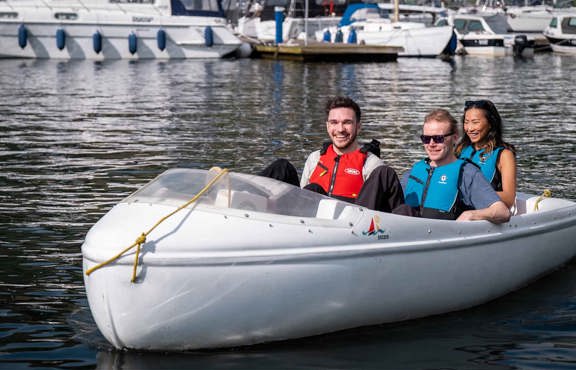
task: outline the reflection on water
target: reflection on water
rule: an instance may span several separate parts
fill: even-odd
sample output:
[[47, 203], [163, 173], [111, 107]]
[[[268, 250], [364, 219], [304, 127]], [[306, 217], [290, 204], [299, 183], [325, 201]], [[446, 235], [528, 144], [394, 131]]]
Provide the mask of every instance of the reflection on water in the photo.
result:
[[576, 314], [575, 273], [573, 265], [522, 291], [476, 309], [440, 317], [246, 349], [186, 353], [173, 355], [114, 352], [99, 334], [87, 308], [82, 278], [80, 246], [87, 231], [107, 210], [151, 178], [171, 167], [193, 167], [206, 169], [216, 165], [243, 172], [256, 172], [276, 157], [286, 157], [301, 168], [308, 153], [326, 139], [323, 106], [326, 97], [338, 93], [351, 95], [363, 106], [363, 139], [380, 139], [384, 159], [401, 173], [424, 154], [417, 139], [425, 113], [436, 106], [446, 107], [459, 116], [465, 99], [488, 98], [494, 100], [505, 120], [506, 139], [518, 147], [520, 190], [538, 193], [549, 187], [557, 197], [576, 198], [574, 168], [576, 136], [576, 100], [573, 77], [576, 73], [576, 59], [548, 54], [525, 60], [476, 58], [457, 58], [454, 64], [425, 59], [401, 59], [395, 63], [341, 64], [306, 64], [258, 60], [109, 62], [0, 60], [0, 271], [0, 367], [90, 367], [126, 369], [203, 367], [262, 368], [372, 368], [386, 364], [393, 368], [568, 368], [576, 359]]

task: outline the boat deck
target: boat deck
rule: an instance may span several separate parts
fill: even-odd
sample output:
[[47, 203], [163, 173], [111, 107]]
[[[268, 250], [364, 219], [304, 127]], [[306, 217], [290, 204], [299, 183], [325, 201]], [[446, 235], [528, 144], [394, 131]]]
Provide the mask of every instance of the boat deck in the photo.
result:
[[398, 54], [404, 48], [391, 46], [360, 45], [354, 44], [345, 44], [323, 43], [314, 42], [306, 44], [301, 43], [295, 44], [263, 45], [261, 44], [252, 45], [254, 49], [252, 57], [258, 58], [290, 60], [306, 62], [387, 62], [397, 60]]

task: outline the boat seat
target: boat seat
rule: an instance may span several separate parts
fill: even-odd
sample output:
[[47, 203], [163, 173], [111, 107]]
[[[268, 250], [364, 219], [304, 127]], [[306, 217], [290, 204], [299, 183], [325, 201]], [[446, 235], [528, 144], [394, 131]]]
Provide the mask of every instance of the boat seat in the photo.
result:
[[218, 191], [214, 205], [218, 207], [227, 208], [231, 208], [263, 212], [267, 210], [267, 199], [266, 197], [254, 194], [244, 191], [234, 191], [236, 190], [229, 191], [226, 189], [222, 189]]
[[331, 219], [335, 219], [341, 211], [343, 207], [342, 202], [334, 199], [322, 199], [319, 203], [317, 209], [316, 218]]
[[532, 213], [552, 210], [568, 206], [570, 204], [566, 200], [555, 198], [543, 198], [538, 204], [538, 209], [535, 209], [535, 205], [540, 197], [538, 196], [534, 196], [526, 199], [525, 204], [525, 213]]

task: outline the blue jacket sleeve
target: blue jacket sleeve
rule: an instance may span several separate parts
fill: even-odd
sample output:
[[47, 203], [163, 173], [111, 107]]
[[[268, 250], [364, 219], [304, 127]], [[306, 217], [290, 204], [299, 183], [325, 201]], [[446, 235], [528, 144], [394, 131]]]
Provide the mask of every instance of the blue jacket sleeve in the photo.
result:
[[487, 207], [500, 200], [499, 196], [486, 179], [478, 168], [471, 164], [468, 163], [463, 167], [462, 180], [459, 187], [463, 202], [474, 209], [482, 209]]

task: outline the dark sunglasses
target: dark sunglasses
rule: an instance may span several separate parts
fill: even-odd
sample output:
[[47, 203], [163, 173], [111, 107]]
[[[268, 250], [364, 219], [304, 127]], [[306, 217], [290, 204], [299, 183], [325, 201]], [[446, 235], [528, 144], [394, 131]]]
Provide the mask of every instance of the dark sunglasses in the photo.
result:
[[475, 107], [475, 108], [486, 109], [490, 108], [490, 102], [486, 100], [468, 100], [470, 101], [465, 101], [464, 108], [465, 106], [465, 110]]
[[442, 135], [421, 135], [420, 138], [423, 144], [429, 144], [432, 139], [435, 143], [440, 144], [444, 143], [445, 137], [448, 137], [454, 134], [453, 132], [450, 133]]

